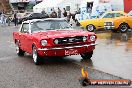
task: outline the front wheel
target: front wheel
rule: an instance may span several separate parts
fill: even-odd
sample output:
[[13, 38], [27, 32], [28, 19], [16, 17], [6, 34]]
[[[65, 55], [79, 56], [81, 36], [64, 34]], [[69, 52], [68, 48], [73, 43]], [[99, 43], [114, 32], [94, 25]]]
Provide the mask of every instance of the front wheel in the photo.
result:
[[93, 55], [93, 51], [91, 52], [89, 52], [81, 54], [81, 57], [84, 59], [91, 59], [92, 55]]
[[18, 56], [24, 56], [24, 52], [25, 53], [19, 46], [19, 42], [16, 42], [16, 52]]
[[80, 26], [80, 22], [79, 24], [78, 20], [75, 20], [76, 26]]
[[95, 26], [90, 24], [91, 25], [89, 25], [85, 28], [87, 28], [87, 31], [92, 32], [96, 31], [95, 30]]
[[119, 27], [120, 32], [122, 33], [126, 33], [129, 28], [128, 24], [123, 23], [123, 25], [122, 23]]
[[35, 64], [36, 65], [40, 65], [41, 63], [41, 58], [38, 54], [37, 48], [34, 46], [32, 50], [33, 55], [32, 56], [33, 60]]

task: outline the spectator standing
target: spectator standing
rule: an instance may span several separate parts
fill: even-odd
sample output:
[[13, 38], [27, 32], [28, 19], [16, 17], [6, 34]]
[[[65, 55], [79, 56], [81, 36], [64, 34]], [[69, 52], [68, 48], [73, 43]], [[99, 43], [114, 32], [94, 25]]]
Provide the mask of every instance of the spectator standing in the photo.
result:
[[45, 11], [44, 9], [42, 12], [41, 12], [43, 17], [45, 18], [49, 18], [49, 16]]
[[71, 16], [71, 14], [69, 10], [67, 13], [67, 21], [70, 22]]
[[8, 26], [10, 26], [11, 20], [9, 16], [8, 15], [6, 22], [7, 20]]
[[44, 10], [40, 13], [45, 14], [46, 14], [45, 10]]
[[18, 25], [18, 21], [17, 12], [15, 12], [14, 15], [14, 21], [16, 27]]
[[4, 13], [2, 13], [1, 16], [1, 22], [2, 26], [5, 26], [6, 24], [6, 17]]
[[63, 8], [64, 12], [63, 13], [64, 17], [67, 17], [67, 13], [65, 9], [66, 8]]
[[61, 11], [59, 7], [58, 10], [58, 18], [61, 18]]
[[57, 14], [54, 10], [50, 15], [51, 18], [57, 18]]

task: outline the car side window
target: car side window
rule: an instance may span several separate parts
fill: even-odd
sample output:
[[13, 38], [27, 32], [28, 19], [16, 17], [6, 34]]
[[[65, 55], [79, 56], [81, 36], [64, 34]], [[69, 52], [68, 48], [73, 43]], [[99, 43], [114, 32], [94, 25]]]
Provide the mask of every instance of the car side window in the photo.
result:
[[114, 18], [115, 17], [115, 13], [110, 13], [106, 14], [103, 18]]
[[123, 14], [117, 13], [116, 12], [116, 17], [125, 16]]
[[42, 17], [42, 14], [40, 13], [35, 13], [34, 12], [33, 17], [40, 17], [38, 18]]
[[29, 33], [29, 24], [28, 23], [24, 23], [22, 26], [21, 31], [23, 33]]

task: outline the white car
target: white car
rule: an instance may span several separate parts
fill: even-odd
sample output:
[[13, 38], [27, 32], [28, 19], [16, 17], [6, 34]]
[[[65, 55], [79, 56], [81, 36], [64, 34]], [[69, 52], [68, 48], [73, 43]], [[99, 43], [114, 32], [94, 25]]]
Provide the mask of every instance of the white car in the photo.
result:
[[77, 14], [75, 15], [76, 25], [77, 25], [81, 24], [79, 22], [83, 20], [90, 19], [91, 19], [90, 14], [88, 13], [85, 13], [81, 14]]

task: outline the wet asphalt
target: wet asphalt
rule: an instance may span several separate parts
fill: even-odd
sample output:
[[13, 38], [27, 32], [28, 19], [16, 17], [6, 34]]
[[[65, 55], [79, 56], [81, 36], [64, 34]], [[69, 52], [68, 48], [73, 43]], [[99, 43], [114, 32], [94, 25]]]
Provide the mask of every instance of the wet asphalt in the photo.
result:
[[[78, 80], [81, 76], [81, 67], [86, 67], [89, 73], [89, 78], [92, 79], [121, 79], [123, 78], [132, 80], [132, 32], [124, 33], [123, 34], [119, 33], [112, 33], [109, 31], [101, 32], [97, 32], [98, 39], [97, 41], [98, 45], [97, 45], [92, 58], [91, 60], [82, 60], [80, 56], [79, 55], [66, 57], [64, 58], [48, 58], [44, 60], [44, 64], [39, 66], [34, 65], [32, 60], [31, 55], [27, 54], [23, 57], [19, 57], [16, 55], [15, 48], [15, 44], [14, 46], [12, 35], [13, 31], [18, 31], [19, 27], [9, 26], [11, 27], [0, 27], [0, 88], [79, 88], [83, 87], [80, 84]], [[96, 86], [89, 86], [85, 88], [110, 88], [107, 86], [108, 87]], [[115, 86], [113, 87], [109, 87], [112, 88], [116, 88]]]

